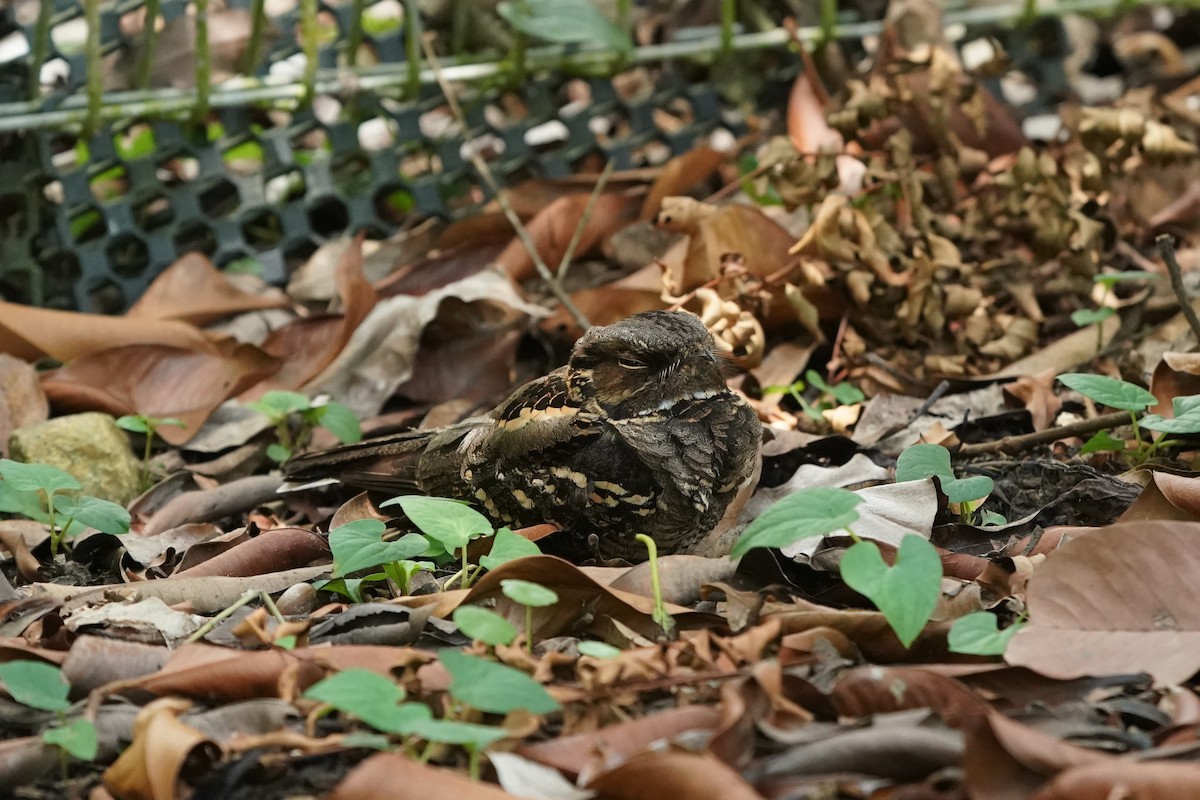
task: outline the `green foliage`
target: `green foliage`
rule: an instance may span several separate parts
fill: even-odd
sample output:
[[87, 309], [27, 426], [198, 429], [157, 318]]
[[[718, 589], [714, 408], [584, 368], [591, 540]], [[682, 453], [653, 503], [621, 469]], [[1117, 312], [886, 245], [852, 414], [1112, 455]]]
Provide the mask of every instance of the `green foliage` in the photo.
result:
[[501, 581], [502, 593], [515, 602], [530, 607], [546, 607], [558, 603], [558, 595], [552, 590], [539, 584], [518, 579], [506, 579]]
[[505, 563], [527, 556], [540, 555], [541, 551], [537, 544], [515, 533], [507, 527], [503, 527], [497, 530], [489, 554], [482, 556], [479, 560], [480, 565], [489, 570], [493, 570]]
[[894, 565], [890, 567], [885, 563], [876, 544], [870, 541], [859, 541], [845, 552], [839, 566], [842, 578], [849, 587], [869, 598], [881, 611], [904, 646], [909, 647], [927, 623], [940, 597], [942, 572], [941, 559], [933, 545], [918, 535], [907, 535], [901, 540]]
[[791, 494], [778, 501], [753, 521], [740, 536], [731, 553], [732, 557], [739, 557], [755, 547], [782, 548], [801, 539], [824, 535], [844, 529], [858, 518], [856, 507], [862, 500], [858, 495], [846, 489], [826, 487], [811, 487]]
[[996, 616], [990, 613], [981, 611], [967, 615], [956, 620], [949, 631], [948, 640], [949, 649], [953, 652], [972, 655], [995, 656], [1002, 655], [1013, 635], [1023, 626], [1024, 622], [1018, 621], [1003, 630], [998, 630]]
[[452, 618], [462, 632], [473, 639], [493, 647], [499, 645], [510, 645], [517, 636], [517, 629], [503, 617], [494, 612], [477, 606], [464, 605], [458, 607], [454, 612]]
[[[798, 380], [789, 385], [771, 386], [763, 389], [763, 394], [789, 393], [805, 414], [816, 422], [824, 424], [825, 420], [823, 413], [841, 405], [850, 405], [864, 401], [866, 396], [855, 386], [846, 382], [830, 385], [814, 370], [806, 370], [805, 380]], [[802, 395], [809, 388], [816, 391], [815, 399], [811, 402]]]
[[604, 642], [588, 640], [578, 642], [578, 650], [580, 654], [595, 658], [612, 658], [620, 655], [622, 651], [618, 648]]
[[453, 650], [445, 650], [439, 654], [439, 659], [453, 679], [448, 692], [457, 700], [481, 711], [500, 714], [522, 709], [534, 714], [545, 714], [558, 710], [561, 706], [549, 694], [543, 686], [524, 672], [489, 660], [472, 656]]
[[1108, 434], [1094, 436], [1081, 448], [1081, 453], [1115, 450], [1126, 451], [1129, 459], [1135, 465], [1149, 460], [1162, 448], [1180, 444], [1163, 436], [1157, 440], [1142, 438], [1142, 428], [1167, 434], [1187, 434], [1200, 433], [1200, 395], [1174, 398], [1174, 419], [1151, 413], [1139, 419], [1139, 414], [1158, 402], [1154, 395], [1136, 384], [1108, 377], [1083, 373], [1066, 373], [1057, 376], [1059, 381], [1098, 403], [1129, 412], [1133, 432], [1133, 450]]
[[81, 486], [74, 477], [59, 468], [42, 464], [27, 464], [0, 458], [0, 511], [19, 514], [48, 523], [50, 531], [51, 554], [56, 556], [63, 541], [79, 532], [86, 525], [117, 536], [128, 532], [131, 520], [128, 511], [116, 503], [80, 494]]
[[563, 44], [595, 42], [623, 53], [629, 52], [633, 45], [628, 35], [605, 17], [593, 2], [586, 0], [520, 0], [516, 2], [500, 2], [497, 9], [502, 18], [519, 31], [534, 38], [553, 43]]
[[1084, 443], [1080, 449], [1080, 455], [1084, 455], [1095, 452], [1120, 452], [1126, 450], [1126, 441], [1115, 438], [1107, 431], [1099, 431], [1091, 437], [1088, 441]]
[[1085, 327], [1089, 325], [1102, 323], [1117, 313], [1113, 308], [1105, 306], [1097, 309], [1080, 309], [1071, 313], [1070, 318], [1073, 323], [1079, 327]]
[[532, 582], [516, 579], [506, 579], [501, 581], [501, 588], [504, 595], [515, 602], [525, 606], [525, 633], [526, 649], [532, 653], [532, 608], [537, 607], [544, 607], [552, 605], [558, 602], [558, 595], [553, 590]]
[[384, 502], [381, 507], [399, 505], [409, 519], [427, 536], [441, 543], [448, 552], [466, 547], [470, 540], [483, 536], [490, 536], [493, 532], [492, 524], [488, 519], [465, 503], [450, 499], [413, 495], [394, 498]]
[[403, 735], [413, 734], [413, 724], [418, 720], [431, 718], [432, 714], [425, 705], [417, 703], [404, 703], [405, 693], [403, 688], [387, 677], [366, 669], [347, 669], [322, 680], [310, 687], [303, 696], [325, 703], [342, 712], [353, 715], [377, 730]]
[[[329, 530], [330, 547], [333, 558], [333, 579], [322, 584], [317, 588], [345, 595], [355, 602], [362, 602], [362, 586], [364, 582], [391, 579], [402, 595], [407, 594], [412, 577], [417, 571], [434, 569], [432, 562], [412, 560], [417, 556], [425, 554], [429, 548], [429, 540], [418, 534], [407, 534], [394, 541], [384, 541], [385, 525], [380, 520], [361, 518]], [[374, 567], [382, 567], [383, 572], [356, 579], [345, 577], [351, 574]]]
[[1200, 395], [1173, 398], [1173, 418], [1168, 418], [1155, 414], [1148, 414], [1139, 421], [1141, 427], [1155, 431], [1172, 434], [1193, 434], [1200, 433]]
[[1156, 403], [1157, 399], [1148, 391], [1134, 384], [1106, 376], [1083, 373], [1065, 373], [1057, 376], [1058, 380], [1070, 388], [1105, 406], [1133, 412], [1139, 412]]
[[98, 749], [97, 735], [93, 724], [85, 719], [79, 719], [66, 723], [64, 713], [70, 706], [68, 698], [70, 688], [57, 667], [42, 662], [20, 660], [0, 663], [0, 682], [17, 703], [34, 708], [59, 714], [59, 725], [44, 730], [42, 737], [45, 742], [58, 747], [66, 753], [80, 760], [89, 761], [95, 759]]
[[392, 562], [406, 561], [422, 554], [428, 549], [428, 542], [418, 534], [407, 534], [398, 540], [385, 542], [382, 538], [386, 528], [383, 522], [375, 519], [359, 519], [329, 530], [329, 539], [333, 560], [333, 575], [338, 577]]
[[37, 661], [20, 660], [0, 663], [0, 681], [16, 702], [37, 709], [54, 712], [62, 712], [68, 709], [70, 705], [68, 698], [70, 686], [63, 678], [59, 669], [53, 665]]
[[408, 517], [425, 535], [428, 539], [446, 552], [460, 551], [461, 563], [461, 588], [468, 588], [473, 577], [468, 559], [467, 544], [474, 538], [493, 536], [493, 527], [488, 519], [465, 503], [449, 499], [414, 495], [394, 498], [382, 503], [381, 507], [399, 505]]
[[968, 478], [957, 478], [952, 471], [950, 452], [944, 447], [936, 444], [919, 444], [905, 448], [896, 461], [896, 481], [903, 482], [922, 480], [936, 476], [942, 489], [951, 503], [962, 504], [984, 499], [990, 494], [994, 487], [993, 479], [985, 476], [975, 476]]
[[342, 404], [331, 401], [325, 402], [310, 401], [306, 396], [295, 392], [277, 390], [266, 392], [258, 401], [247, 403], [248, 407], [266, 416], [276, 426], [277, 442], [268, 447], [267, 456], [279, 464], [291, 457], [294, 452], [306, 446], [316, 428], [323, 427], [344, 443], [353, 443], [362, 439], [360, 424], [351, 410]]

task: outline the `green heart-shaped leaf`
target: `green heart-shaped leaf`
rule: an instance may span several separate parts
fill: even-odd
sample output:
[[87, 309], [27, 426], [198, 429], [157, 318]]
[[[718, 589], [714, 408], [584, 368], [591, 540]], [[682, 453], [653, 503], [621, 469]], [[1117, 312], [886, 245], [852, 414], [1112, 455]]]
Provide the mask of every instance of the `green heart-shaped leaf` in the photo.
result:
[[840, 563], [841, 575], [846, 584], [875, 603], [906, 648], [910, 646], [929, 619], [940, 597], [942, 572], [940, 556], [931, 544], [920, 536], [910, 535], [903, 538], [897, 552], [894, 566], [890, 567], [885, 563], [876, 544], [870, 541], [860, 541], [847, 550]]

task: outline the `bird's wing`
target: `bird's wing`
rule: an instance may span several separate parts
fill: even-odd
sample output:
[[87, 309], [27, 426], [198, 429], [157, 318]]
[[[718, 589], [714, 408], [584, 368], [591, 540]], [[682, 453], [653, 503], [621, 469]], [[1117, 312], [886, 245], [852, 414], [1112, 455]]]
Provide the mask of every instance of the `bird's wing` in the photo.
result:
[[518, 459], [524, 454], [546, 449], [580, 435], [587, 435], [595, 420], [594, 415], [585, 412], [572, 402], [567, 387], [567, 368], [561, 368], [546, 376], [532, 381], [519, 388], [488, 416], [494, 423], [462, 441], [469, 460]]

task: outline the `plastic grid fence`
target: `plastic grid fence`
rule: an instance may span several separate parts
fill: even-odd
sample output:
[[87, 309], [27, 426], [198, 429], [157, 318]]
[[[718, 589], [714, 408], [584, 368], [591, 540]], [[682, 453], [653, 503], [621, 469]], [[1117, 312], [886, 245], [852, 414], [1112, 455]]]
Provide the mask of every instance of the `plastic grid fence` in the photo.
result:
[[[632, 100], [621, 96], [609, 78], [540, 75], [518, 87], [525, 114], [513, 121], [495, 113], [504, 91], [480, 90], [462, 97], [469, 128], [431, 137], [423, 132], [423, 118], [445, 102], [435, 87], [426, 87], [418, 99], [405, 104], [362, 93], [346, 99], [336, 121], [324, 124], [309, 109], [288, 114], [286, 122], [255, 108], [216, 109], [221, 134], [210, 142], [206, 126], [152, 120], [105, 127], [82, 144], [52, 130], [0, 137], [0, 297], [21, 302], [110, 313], [124, 311], [162, 270], [185, 252], [202, 251], [223, 267], [249, 256], [261, 263], [266, 279], [278, 282], [325, 239], [364, 228], [376, 236], [392, 233], [412, 214], [454, 219], [472, 212], [488, 192], [463, 155], [464, 143], [493, 142], [489, 165], [506, 186], [524, 177], [565, 177], [590, 155], [614, 162], [617, 170], [656, 164], [687, 151], [718, 128], [743, 132], [732, 103], [700, 67], [665, 64], [653, 67], [654, 87]], [[1044, 99], [1065, 85], [1061, 66], [1061, 34], [1029, 38], [1000, 32], [1017, 64], [1038, 77]], [[762, 72], [760, 107], [782, 108], [800, 59], [782, 49], [750, 57]], [[381, 60], [404, 61], [402, 32], [367, 38]], [[119, 45], [119, 8], [101, 13], [102, 42], [107, 50]], [[555, 120], [558, 139], [541, 147], [529, 144], [530, 129]], [[65, 56], [69, 67], [68, 91], [78, 89], [86, 68], [81, 56]], [[568, 82], [578, 94], [583, 79], [591, 99], [584, 108], [566, 102]], [[169, 20], [186, 12], [186, 0], [163, 0], [161, 13]], [[667, 130], [656, 122], [655, 111], [671, 108], [682, 123]], [[134, 126], [144, 145], [135, 155], [119, 145]], [[56, 24], [79, 12], [72, 0], [57, 0]], [[322, 6], [346, 31], [351, 7]], [[0, 96], [25, 85], [25, 76], [0, 78]], [[277, 30], [291, 30], [298, 20], [294, 12], [272, 19]], [[335, 67], [337, 54], [333, 46], [321, 49], [321, 66]], [[0, 32], [16, 24], [10, 8], [0, 11]], [[266, 62], [295, 50], [277, 47]], [[592, 130], [597, 121], [611, 129], [606, 136]]]

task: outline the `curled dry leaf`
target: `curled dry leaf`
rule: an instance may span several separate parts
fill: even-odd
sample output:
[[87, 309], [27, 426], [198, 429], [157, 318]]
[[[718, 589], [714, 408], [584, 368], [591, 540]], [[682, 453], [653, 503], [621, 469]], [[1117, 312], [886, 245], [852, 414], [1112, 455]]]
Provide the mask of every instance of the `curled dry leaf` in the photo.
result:
[[46, 357], [66, 362], [92, 353], [128, 345], [143, 344], [177, 348], [182, 350], [203, 353], [217, 352], [214, 343], [199, 329], [186, 323], [169, 320], [132, 319], [37, 308], [0, 301], [0, 353], [7, 353], [30, 362]]
[[147, 705], [136, 717], [133, 741], [104, 773], [104, 786], [116, 796], [161, 800], [186, 794], [188, 790], [179, 782], [186, 762], [195, 767], [197, 760], [213, 763], [219, 755], [219, 749], [214, 741], [179, 720], [179, 716], [191, 706], [191, 702], [174, 698], [162, 698]]
[[1010, 664], [1026, 666], [1048, 676], [1060, 678], [1145, 671], [1152, 675], [1159, 686], [1181, 683], [1200, 669], [1200, 523], [1174, 522], [1119, 523], [1093, 532], [1083, 539], [1068, 542], [1049, 555], [1029, 580], [1027, 598], [1031, 621], [1011, 641], [1005, 655]]

